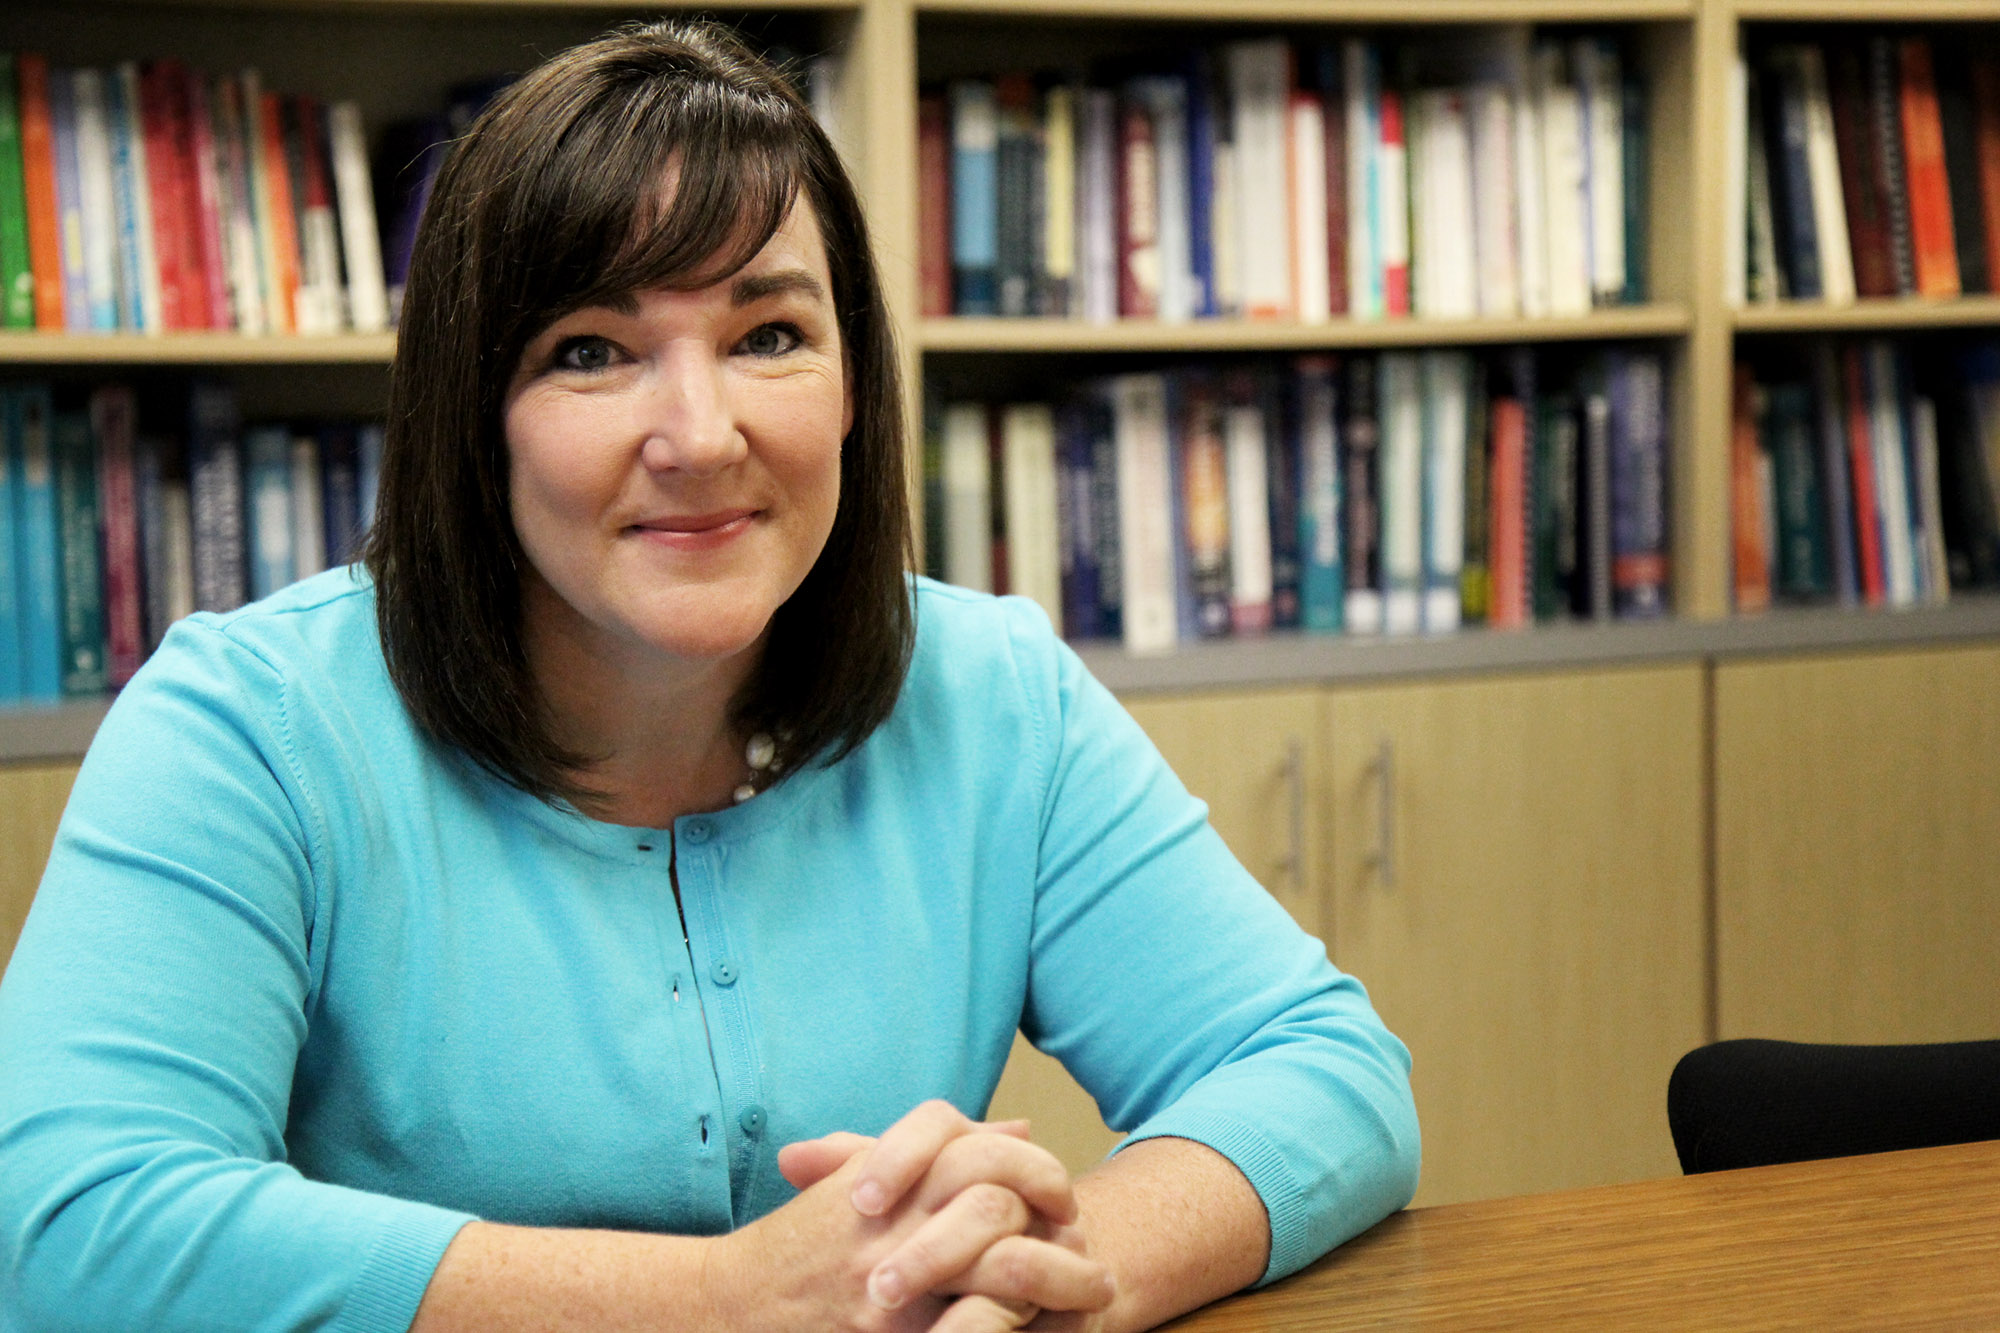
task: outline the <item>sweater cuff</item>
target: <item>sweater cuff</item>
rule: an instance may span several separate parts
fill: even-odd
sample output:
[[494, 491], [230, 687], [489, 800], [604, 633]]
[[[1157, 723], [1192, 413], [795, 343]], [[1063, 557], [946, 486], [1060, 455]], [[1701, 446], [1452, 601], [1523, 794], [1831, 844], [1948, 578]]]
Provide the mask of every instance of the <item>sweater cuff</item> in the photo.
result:
[[381, 1227], [350, 1293], [330, 1328], [331, 1333], [406, 1333], [445, 1250], [462, 1227], [475, 1219], [472, 1215], [426, 1205], [398, 1201], [397, 1210], [382, 1219]]

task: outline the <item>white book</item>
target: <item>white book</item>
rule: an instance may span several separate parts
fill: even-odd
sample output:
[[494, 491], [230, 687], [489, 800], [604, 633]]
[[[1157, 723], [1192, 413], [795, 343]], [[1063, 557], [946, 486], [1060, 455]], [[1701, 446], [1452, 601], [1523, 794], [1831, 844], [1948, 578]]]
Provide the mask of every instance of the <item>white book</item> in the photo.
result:
[[1191, 255], [1186, 83], [1177, 77], [1150, 77], [1132, 80], [1131, 88], [1149, 109], [1153, 126], [1156, 201], [1155, 210], [1159, 280], [1157, 318], [1164, 322], [1185, 322], [1194, 316], [1196, 290]]
[[1275, 38], [1231, 43], [1225, 50], [1229, 81], [1237, 178], [1238, 245], [1241, 252], [1244, 314], [1251, 318], [1283, 319], [1294, 317], [1289, 259], [1286, 142], [1286, 116], [1290, 98], [1290, 48], [1285, 39]]
[[290, 456], [294, 579], [301, 579], [323, 571], [327, 566], [319, 446], [316, 438], [306, 432], [293, 435]]
[[1010, 592], [1026, 596], [1038, 603], [1056, 627], [1062, 624], [1061, 564], [1053, 410], [1048, 403], [1009, 404], [1002, 411], [1003, 484]]
[[1585, 208], [1585, 157], [1581, 111], [1575, 85], [1564, 77], [1562, 51], [1553, 42], [1538, 43], [1533, 56], [1534, 86], [1541, 136], [1543, 214], [1550, 314], [1580, 316], [1591, 309], [1590, 227]]
[[1243, 297], [1238, 181], [1234, 145], [1218, 137], [1214, 149], [1211, 186], [1211, 254], [1217, 311], [1224, 317], [1242, 317]]
[[1914, 515], [1898, 402], [1894, 346], [1884, 340], [1870, 341], [1865, 351], [1870, 436], [1882, 533], [1882, 552], [1888, 603], [1893, 606], [1910, 606], [1918, 600]]
[[1349, 312], [1354, 319], [1380, 318], [1384, 313], [1383, 281], [1375, 228], [1379, 129], [1379, 64], [1373, 45], [1363, 39], [1346, 39], [1342, 47], [1347, 151], [1347, 201]]
[[1075, 181], [1076, 147], [1075, 118], [1076, 89], [1066, 84], [1048, 88], [1044, 101], [1043, 138], [1044, 228], [1042, 245], [1044, 270], [1049, 281], [1063, 295], [1062, 310], [1045, 309], [1043, 314], [1074, 314], [1076, 310], [1076, 226]]
[[1116, 181], [1117, 126], [1115, 93], [1105, 88], [1084, 89], [1080, 118], [1081, 140], [1081, 187], [1077, 193], [1077, 234], [1081, 317], [1095, 323], [1113, 323], [1118, 317], [1116, 200], [1112, 182]]
[[328, 113], [331, 158], [345, 264], [347, 307], [352, 326], [356, 332], [381, 332], [388, 327], [387, 296], [370, 174], [359, 109], [354, 102], [334, 102]]
[[1112, 381], [1124, 647], [1137, 655], [1172, 651], [1178, 634], [1169, 432], [1165, 376], [1156, 372], [1116, 376]]
[[1549, 280], [1547, 222], [1544, 209], [1543, 152], [1539, 101], [1529, 87], [1516, 88], [1513, 101], [1515, 190], [1517, 229], [1517, 270], [1519, 275], [1521, 314], [1531, 317], [1544, 317], [1551, 313]]
[[162, 288], [152, 198], [138, 66], [135, 61], [121, 62], [111, 74], [120, 84], [124, 131], [129, 148], [129, 175], [125, 185], [130, 191], [129, 205], [138, 262], [136, 274], [124, 276], [135, 287], [141, 314], [139, 327], [146, 332], [160, 332], [164, 329]]
[[1748, 215], [1748, 147], [1748, 87], [1746, 62], [1739, 48], [1729, 70], [1726, 111], [1724, 197], [1723, 298], [1731, 309], [1741, 309], [1746, 303], [1746, 278]]
[[1378, 481], [1381, 531], [1380, 554], [1384, 595], [1384, 630], [1391, 634], [1413, 634], [1422, 624], [1420, 588], [1423, 576], [1423, 409], [1419, 353], [1384, 353], [1379, 360], [1378, 413], [1381, 434]]
[[1622, 82], [1616, 45], [1606, 38], [1583, 38], [1573, 44], [1573, 62], [1583, 129], [1591, 296], [1594, 305], [1618, 304], [1625, 286]]
[[941, 466], [945, 509], [945, 546], [943, 571], [946, 582], [980, 591], [992, 591], [991, 462], [986, 405], [978, 403], [952, 403], [945, 407]]
[[1469, 355], [1460, 351], [1430, 351], [1422, 354], [1423, 452], [1423, 526], [1424, 534], [1422, 628], [1427, 633], [1453, 632], [1459, 627], [1461, 615], [1460, 578], [1463, 564], [1466, 451], [1468, 447], [1472, 369]]
[[120, 280], [116, 233], [111, 137], [102, 73], [94, 69], [77, 69], [72, 74], [74, 94], [83, 251], [92, 329], [103, 331], [119, 327], [118, 296]]
[[1437, 318], [1472, 318], [1479, 313], [1478, 278], [1473, 224], [1475, 209], [1473, 188], [1470, 128], [1464, 95], [1454, 88], [1426, 95], [1423, 119], [1431, 157], [1426, 206], [1433, 219], [1436, 278], [1431, 290]]
[[1807, 136], [1806, 150], [1823, 298], [1828, 304], [1851, 304], [1856, 300], [1857, 292], [1823, 52], [1817, 44], [1798, 45], [1795, 56], [1803, 88]]
[[1391, 139], [1385, 116], [1376, 147], [1375, 236], [1384, 287], [1384, 311], [1398, 313], [1392, 285], [1399, 274], [1403, 283], [1402, 299], [1407, 304], [1411, 245], [1409, 200], [1407, 103], [1397, 102], [1403, 114], [1396, 139]]
[[1911, 399], [1910, 426], [1917, 467], [1918, 509], [1922, 522], [1924, 540], [1920, 551], [1922, 600], [1941, 604], [1949, 599], [1949, 576], [1943, 526], [1939, 471], [1939, 449], [1935, 403], [1927, 396], [1916, 396]]
[[1231, 627], [1238, 634], [1261, 632], [1271, 626], [1273, 581], [1267, 464], [1266, 420], [1261, 405], [1253, 401], [1230, 403], [1225, 407], [1223, 425], [1229, 521]]
[[166, 614], [170, 624], [196, 611], [194, 585], [192, 508], [188, 482], [179, 478], [169, 478], [162, 481], [162, 533], [165, 550]]
[[1316, 94], [1302, 93], [1293, 95], [1290, 116], [1291, 158], [1294, 168], [1291, 184], [1292, 203], [1291, 240], [1293, 255], [1294, 299], [1298, 319], [1307, 323], [1323, 323], [1332, 319], [1329, 264], [1325, 129], [1323, 108]]
[[1519, 283], [1513, 100], [1504, 84], [1489, 82], [1472, 87], [1468, 95], [1473, 212], [1472, 239], [1478, 294], [1478, 314], [1492, 319], [1521, 315]]

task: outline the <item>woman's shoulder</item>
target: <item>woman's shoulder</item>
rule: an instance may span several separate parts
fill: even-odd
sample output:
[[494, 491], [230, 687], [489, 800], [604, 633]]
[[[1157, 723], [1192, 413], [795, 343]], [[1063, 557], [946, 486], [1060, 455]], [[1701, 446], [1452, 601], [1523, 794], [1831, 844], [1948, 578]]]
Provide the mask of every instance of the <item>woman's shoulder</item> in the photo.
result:
[[989, 672], [1017, 679], [1025, 672], [1038, 676], [1052, 668], [1063, 646], [1043, 609], [1032, 600], [1019, 596], [996, 596], [917, 576], [912, 578], [917, 632], [911, 672], [942, 672], [959, 685], [968, 685]]

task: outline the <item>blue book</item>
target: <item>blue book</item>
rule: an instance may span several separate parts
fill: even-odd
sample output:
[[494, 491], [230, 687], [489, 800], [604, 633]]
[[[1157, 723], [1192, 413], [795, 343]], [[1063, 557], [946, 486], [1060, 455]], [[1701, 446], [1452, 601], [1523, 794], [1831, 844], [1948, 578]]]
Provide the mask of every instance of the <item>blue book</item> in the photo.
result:
[[1056, 416], [1061, 586], [1064, 636], [1073, 639], [1100, 638], [1100, 574], [1092, 489], [1093, 445], [1089, 407], [1082, 398], [1071, 398], [1057, 405]]
[[292, 512], [291, 431], [282, 425], [263, 425], [248, 429], [243, 434], [245, 511], [250, 599], [254, 601], [270, 595], [294, 581], [296, 569]]
[[20, 449], [12, 427], [0, 427], [0, 706], [19, 702], [23, 694], [23, 627], [21, 621], [22, 590], [20, 584], [16, 529], [20, 504]]
[[998, 108], [993, 84], [982, 80], [961, 80], [950, 85], [952, 140], [952, 255], [955, 313], [959, 315], [991, 315], [997, 313], [998, 206], [997, 189]]
[[1623, 617], [1649, 618], [1666, 614], [1669, 535], [1667, 529], [1667, 441], [1663, 369], [1658, 355], [1644, 352], [1614, 352], [1608, 384], [1611, 413], [1612, 592], [1614, 613]]
[[352, 562], [358, 557], [363, 534], [360, 505], [360, 462], [356, 426], [352, 423], [328, 423], [319, 432], [323, 526], [329, 563], [335, 566]]
[[1844, 393], [1838, 355], [1831, 339], [1813, 339], [1812, 383], [1817, 420], [1827, 530], [1830, 535], [1834, 589], [1841, 605], [1854, 607], [1862, 601], [1855, 547], [1855, 519], [1851, 485]]
[[1295, 369], [1289, 428], [1298, 440], [1299, 473], [1298, 544], [1300, 621], [1310, 632], [1338, 632], [1344, 627], [1345, 579], [1343, 548], [1341, 478], [1337, 376], [1337, 364], [1331, 357], [1301, 357]]
[[60, 700], [62, 667], [59, 553], [51, 416], [51, 394], [47, 385], [28, 385], [4, 391], [8, 443], [20, 460], [14, 547], [21, 633], [22, 697], [33, 702], [51, 703]]
[[1123, 577], [1120, 529], [1114, 401], [1108, 383], [1101, 380], [1089, 384], [1079, 396], [1089, 436], [1092, 526], [1095, 543], [1095, 562], [1098, 572], [1098, 633], [1105, 638], [1120, 639], [1123, 632]]
[[1788, 282], [1787, 297], [1803, 300], [1820, 299], [1823, 295], [1809, 163], [1807, 113], [1803, 72], [1792, 47], [1776, 50], [1765, 122], [1774, 139], [1767, 157], [1773, 178], [1774, 233], [1778, 239], [1782, 266]]
[[141, 232], [146, 228], [146, 182], [141, 178], [143, 145], [137, 134], [136, 71], [127, 76], [128, 66], [121, 66], [103, 80], [105, 104], [111, 151], [115, 235], [118, 260], [117, 315], [120, 328], [145, 331], [158, 329], [158, 314], [146, 296], [147, 243]]
[[53, 155], [56, 169], [59, 245], [63, 284], [65, 327], [76, 332], [92, 328], [87, 269], [82, 247], [82, 195], [74, 86], [68, 70], [52, 70], [48, 80]]
[[60, 605], [61, 693], [67, 697], [102, 693], [108, 686], [100, 514], [95, 444], [89, 415], [82, 411], [56, 411], [49, 417], [55, 480], [61, 596]]
[[375, 511], [384, 433], [384, 426], [380, 422], [362, 423], [357, 434], [358, 472], [358, 522], [360, 531], [365, 535], [371, 528]]
[[242, 604], [246, 585], [242, 471], [237, 400], [231, 387], [214, 383], [197, 383], [190, 392], [188, 452], [195, 600], [197, 609], [223, 613]]
[[1212, 59], [1206, 50], [1196, 50], [1188, 59], [1186, 74], [1187, 101], [1186, 106], [1189, 225], [1188, 238], [1188, 266], [1192, 288], [1192, 313], [1200, 318], [1216, 317], [1222, 313], [1216, 300], [1213, 228], [1217, 98]]

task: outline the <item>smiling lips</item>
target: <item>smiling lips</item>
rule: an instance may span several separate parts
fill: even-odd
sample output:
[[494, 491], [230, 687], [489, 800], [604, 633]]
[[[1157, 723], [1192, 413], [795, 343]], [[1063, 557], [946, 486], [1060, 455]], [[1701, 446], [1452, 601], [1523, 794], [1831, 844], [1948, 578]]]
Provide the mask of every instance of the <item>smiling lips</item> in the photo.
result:
[[691, 515], [670, 515], [635, 523], [629, 530], [647, 541], [673, 550], [689, 552], [709, 550], [724, 546], [749, 529], [761, 510], [744, 508]]

